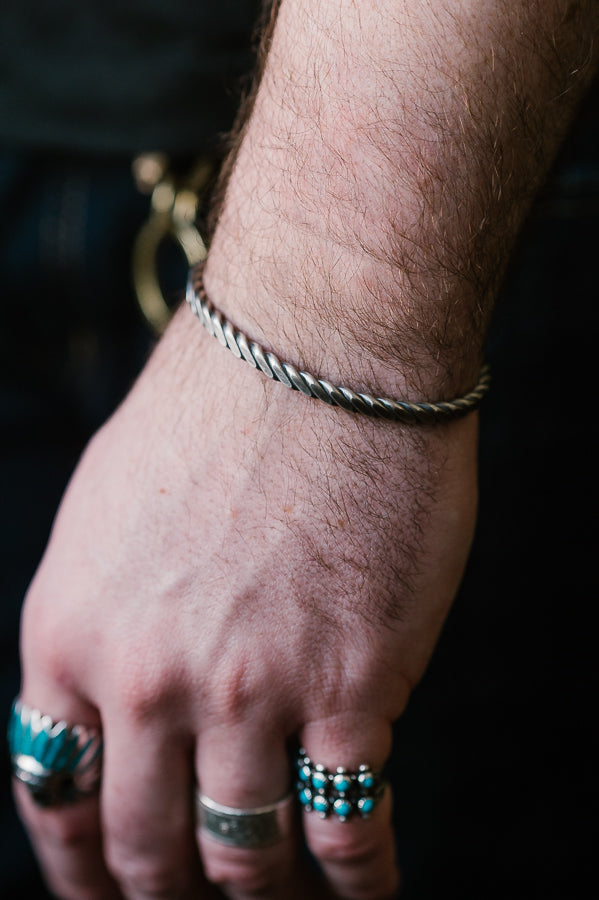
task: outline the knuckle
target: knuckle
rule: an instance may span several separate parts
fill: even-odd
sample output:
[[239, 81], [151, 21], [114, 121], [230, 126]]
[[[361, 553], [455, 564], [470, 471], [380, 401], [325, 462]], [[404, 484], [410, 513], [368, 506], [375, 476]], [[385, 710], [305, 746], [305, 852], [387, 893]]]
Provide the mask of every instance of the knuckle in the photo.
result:
[[54, 813], [50, 812], [37, 812], [23, 816], [29, 829], [34, 833], [40, 841], [49, 846], [60, 846], [63, 850], [77, 852], [88, 846], [91, 840], [98, 838], [100, 833], [99, 825], [95, 817], [77, 815], [67, 811]]
[[171, 864], [166, 860], [133, 853], [115, 844], [109, 844], [105, 849], [105, 856], [107, 867], [111, 873], [122, 886], [130, 888], [148, 897], [159, 897], [170, 896], [180, 885], [180, 875], [177, 867]]
[[336, 829], [328, 832], [323, 831], [318, 837], [309, 840], [310, 848], [316, 857], [324, 864], [332, 864], [350, 867], [357, 867], [370, 860], [378, 854], [379, 849], [377, 840], [361, 830], [359, 834], [351, 828], [341, 832]]
[[161, 696], [162, 692], [161, 686], [144, 677], [144, 673], [139, 669], [134, 673], [130, 672], [125, 680], [120, 686], [118, 696], [123, 714], [132, 726], [149, 723], [156, 718], [159, 709], [162, 704]]
[[102, 888], [98, 888], [69, 880], [65, 880], [64, 876], [58, 874], [51, 871], [45, 873], [45, 879], [49, 888], [53, 895], [64, 900], [103, 900], [106, 895]]
[[263, 896], [273, 885], [273, 879], [271, 873], [263, 869], [256, 869], [243, 865], [236, 864], [230, 867], [207, 867], [205, 874], [210, 881], [227, 892], [237, 892], [245, 896]]
[[28, 595], [23, 617], [23, 651], [25, 660], [34, 658], [37, 670], [50, 676], [54, 682], [67, 688], [71, 687], [73, 678], [71, 668], [72, 659], [68, 644], [68, 633], [58, 609], [45, 601], [43, 597]]
[[163, 660], [154, 657], [147, 647], [129, 647], [125, 652], [119, 653], [120, 658], [115, 664], [114, 670], [116, 681], [115, 694], [117, 695], [122, 712], [132, 724], [142, 726], [152, 722], [171, 711], [178, 692], [176, 680]]
[[169, 818], [170, 827], [167, 832], [147, 825], [139, 809], [126, 811], [126, 804], [115, 795], [107, 799], [104, 805], [103, 851], [107, 869], [121, 885], [136, 896], [141, 895], [151, 897], [170, 897], [179, 894], [187, 885], [195, 856], [195, 845], [190, 839], [187, 822], [177, 822]]
[[262, 896], [272, 890], [279, 883], [281, 875], [281, 860], [269, 854], [260, 853], [258, 857], [252, 850], [252, 858], [248, 858], [248, 854], [244, 853], [239, 854], [223, 852], [224, 848], [218, 848], [222, 852], [206, 854], [204, 861], [204, 871], [207, 879], [226, 892], [238, 893], [244, 896]]
[[236, 723], [244, 720], [255, 707], [263, 693], [257, 683], [257, 679], [252, 671], [250, 663], [242, 658], [235, 661], [228, 660], [226, 670], [218, 672], [218, 676], [213, 684], [211, 695], [214, 714], [222, 721], [230, 723]]

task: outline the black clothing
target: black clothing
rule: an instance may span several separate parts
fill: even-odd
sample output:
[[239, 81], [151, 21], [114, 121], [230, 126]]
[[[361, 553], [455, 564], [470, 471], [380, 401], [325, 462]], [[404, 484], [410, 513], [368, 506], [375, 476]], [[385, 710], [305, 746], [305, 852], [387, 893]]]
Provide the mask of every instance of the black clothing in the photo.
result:
[[3, 5], [0, 32], [0, 143], [14, 148], [57, 149], [67, 152], [132, 155], [141, 151], [162, 150], [175, 154], [197, 153], [210, 147], [219, 133], [228, 129], [239, 103], [239, 78], [251, 68], [250, 40], [260, 0], [86, 0], [56, 0], [46, 3], [23, 0]]

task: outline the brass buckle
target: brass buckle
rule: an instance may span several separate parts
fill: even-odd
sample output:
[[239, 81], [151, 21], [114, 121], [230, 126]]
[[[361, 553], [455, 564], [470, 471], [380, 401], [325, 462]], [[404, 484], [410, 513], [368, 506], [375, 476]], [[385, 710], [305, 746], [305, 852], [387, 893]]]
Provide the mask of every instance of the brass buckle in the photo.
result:
[[176, 176], [169, 171], [169, 160], [165, 154], [151, 153], [137, 156], [132, 163], [132, 172], [138, 188], [142, 193], [151, 194], [151, 206], [148, 218], [141, 228], [134, 242], [132, 254], [132, 269], [133, 285], [140, 310], [154, 332], [158, 335], [163, 333], [172, 315], [172, 310], [164, 295], [160, 281], [158, 267], [158, 250], [163, 241], [170, 239], [180, 247], [190, 267], [203, 260], [207, 252], [205, 243], [195, 224], [198, 205], [214, 170], [213, 160], [202, 156], [185, 176]]

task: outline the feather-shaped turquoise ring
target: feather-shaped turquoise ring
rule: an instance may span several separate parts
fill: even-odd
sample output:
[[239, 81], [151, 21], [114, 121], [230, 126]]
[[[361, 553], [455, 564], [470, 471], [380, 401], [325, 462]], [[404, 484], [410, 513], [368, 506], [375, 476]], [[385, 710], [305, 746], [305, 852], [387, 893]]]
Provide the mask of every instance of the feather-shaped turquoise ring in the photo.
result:
[[13, 775], [27, 786], [35, 802], [40, 806], [48, 807], [71, 803], [83, 796], [95, 793], [100, 785], [103, 743], [100, 729], [59, 721], [54, 722], [52, 718], [25, 704], [18, 697], [12, 705], [8, 728], [8, 740]]

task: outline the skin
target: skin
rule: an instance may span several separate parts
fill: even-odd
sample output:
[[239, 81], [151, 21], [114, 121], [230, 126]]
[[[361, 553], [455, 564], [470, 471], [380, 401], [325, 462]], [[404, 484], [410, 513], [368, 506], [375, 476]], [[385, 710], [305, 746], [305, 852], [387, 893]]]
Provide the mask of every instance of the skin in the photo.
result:
[[[124, 404], [91, 442], [66, 492], [48, 548], [26, 598], [22, 627], [23, 699], [54, 717], [103, 726], [105, 755], [101, 795], [66, 809], [39, 811], [19, 785], [16, 798], [56, 895], [67, 898], [232, 897], [290, 898], [333, 894], [351, 900], [394, 897], [398, 886], [388, 792], [370, 820], [341, 823], [306, 814], [302, 831], [324, 874], [316, 887], [296, 860], [297, 835], [270, 850], [232, 850], [193, 830], [193, 782], [218, 803], [243, 808], [274, 802], [289, 789], [288, 740], [298, 739], [314, 760], [329, 766], [383, 765], [390, 751], [391, 729], [426, 667], [466, 564], [476, 516], [477, 415], [443, 426], [416, 429], [353, 416], [274, 385], [223, 351], [183, 309], [178, 315]], [[262, 79], [234, 156], [206, 271], [207, 293], [232, 321], [283, 359], [351, 387], [412, 399], [453, 397], [476, 381], [485, 327], [502, 268], [537, 185], [551, 162], [593, 68], [589, 39], [599, 17], [592, 3], [451, 2], [358, 3], [345, 0], [283, 0]]]

